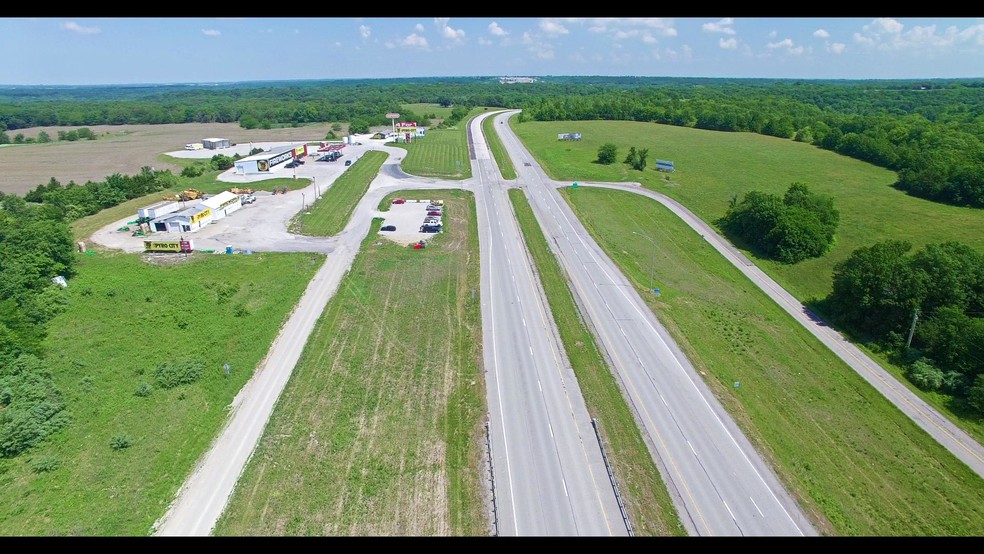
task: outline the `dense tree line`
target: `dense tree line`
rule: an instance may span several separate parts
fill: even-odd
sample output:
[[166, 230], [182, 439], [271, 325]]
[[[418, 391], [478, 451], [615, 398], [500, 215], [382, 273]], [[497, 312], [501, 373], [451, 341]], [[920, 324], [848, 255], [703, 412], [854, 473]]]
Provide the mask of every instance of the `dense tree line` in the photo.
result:
[[984, 256], [963, 243], [951, 242], [928, 245], [911, 255], [912, 245], [906, 241], [886, 240], [854, 251], [850, 257], [835, 266], [832, 292], [825, 302], [826, 310], [842, 325], [908, 359], [908, 376], [916, 385], [928, 390], [939, 390], [967, 400], [980, 414], [984, 415]]
[[74, 275], [73, 239], [70, 228], [58, 208], [29, 202], [18, 196], [0, 194], [0, 457], [14, 456], [29, 448], [67, 423], [68, 417], [64, 410], [65, 404], [43, 357], [42, 346], [48, 321], [63, 309], [67, 301], [62, 289], [51, 280], [58, 276], [68, 278]]
[[790, 264], [825, 254], [833, 242], [834, 236], [839, 220], [839, 212], [834, 207], [832, 197], [811, 192], [805, 184], [794, 182], [782, 196], [751, 190], [739, 201], [737, 197], [731, 199], [727, 212], [717, 223], [732, 239], [737, 238], [765, 256]]
[[912, 194], [940, 202], [984, 208], [984, 82], [969, 80], [891, 81], [804, 81], [757, 79], [702, 79], [619, 77], [551, 77], [532, 84], [504, 85], [492, 78], [443, 78], [232, 83], [204, 86], [186, 85], [107, 87], [0, 88], [0, 132], [38, 126], [79, 126], [101, 124], [149, 124], [202, 122], [237, 122], [247, 128], [339, 121], [355, 122], [360, 128], [388, 124], [384, 114], [397, 110], [409, 118], [423, 119], [399, 108], [407, 103], [433, 103], [464, 108], [478, 106], [522, 108], [521, 120], [633, 120], [724, 131], [760, 133], [804, 142], [897, 171], [899, 188]]

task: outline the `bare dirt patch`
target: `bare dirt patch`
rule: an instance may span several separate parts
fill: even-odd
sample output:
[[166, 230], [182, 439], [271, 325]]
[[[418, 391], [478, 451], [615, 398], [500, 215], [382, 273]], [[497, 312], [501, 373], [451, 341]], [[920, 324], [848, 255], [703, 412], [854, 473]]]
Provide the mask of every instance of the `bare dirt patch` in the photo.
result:
[[[266, 129], [243, 129], [236, 123], [190, 123], [155, 125], [97, 125], [88, 127], [97, 136], [97, 140], [61, 141], [39, 144], [6, 145], [0, 148], [0, 192], [23, 194], [54, 178], [63, 184], [73, 181], [79, 185], [90, 181], [99, 182], [116, 173], [131, 175], [138, 173], [146, 166], [179, 172], [183, 167], [170, 162], [161, 154], [184, 149], [185, 144], [212, 137], [225, 138], [234, 143], [269, 141], [301, 142], [323, 140], [332, 124], [326, 123], [294, 128]], [[80, 126], [66, 127], [38, 127], [8, 131], [9, 136], [21, 132], [26, 137], [35, 137], [42, 128], [53, 138], [58, 137], [58, 131], [72, 131]]]

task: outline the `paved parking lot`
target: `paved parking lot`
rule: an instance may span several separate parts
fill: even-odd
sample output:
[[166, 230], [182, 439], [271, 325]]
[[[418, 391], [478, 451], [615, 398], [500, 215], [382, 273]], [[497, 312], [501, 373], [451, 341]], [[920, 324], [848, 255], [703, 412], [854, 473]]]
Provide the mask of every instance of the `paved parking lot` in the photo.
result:
[[382, 226], [391, 225], [396, 226], [396, 231], [379, 231], [380, 235], [400, 244], [411, 244], [421, 240], [428, 241], [435, 237], [436, 233], [423, 233], [419, 230], [426, 216], [426, 207], [431, 200], [407, 200], [405, 204], [390, 204], [389, 210], [380, 214], [384, 219]]

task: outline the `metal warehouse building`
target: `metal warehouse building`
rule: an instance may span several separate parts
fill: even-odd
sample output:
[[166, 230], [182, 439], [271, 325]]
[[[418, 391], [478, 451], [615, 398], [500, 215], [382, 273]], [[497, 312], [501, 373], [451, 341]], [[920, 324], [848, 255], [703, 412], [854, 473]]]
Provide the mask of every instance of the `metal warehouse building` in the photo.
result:
[[234, 161], [235, 169], [235, 174], [239, 175], [260, 174], [269, 172], [274, 167], [295, 157], [295, 147], [285, 147], [261, 153]]
[[179, 202], [171, 200], [164, 200], [145, 207], [137, 209], [137, 218], [144, 218], [155, 219], [177, 211], [181, 208], [181, 204]]
[[213, 150], [218, 149], [231, 147], [231, 143], [229, 139], [219, 138], [206, 138], [201, 141], [204, 148]]
[[229, 191], [224, 191], [216, 195], [205, 199], [201, 204], [211, 209], [213, 219], [217, 221], [242, 208], [242, 205], [240, 196]]
[[195, 206], [174, 214], [170, 214], [151, 221], [151, 225], [154, 230], [160, 232], [192, 232], [198, 230], [212, 221], [213, 217], [213, 209], [203, 204], [199, 204]]

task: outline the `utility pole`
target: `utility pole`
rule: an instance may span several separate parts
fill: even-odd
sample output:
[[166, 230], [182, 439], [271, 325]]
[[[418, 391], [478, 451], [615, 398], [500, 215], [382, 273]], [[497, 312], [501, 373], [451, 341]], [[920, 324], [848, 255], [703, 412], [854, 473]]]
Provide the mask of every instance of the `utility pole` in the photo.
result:
[[916, 325], [918, 318], [918, 314], [919, 310], [918, 307], [914, 309], [913, 319], [907, 341], [907, 348], [910, 347]]
[[651, 264], [650, 271], [650, 282], [649, 291], [652, 292], [654, 291], [654, 271], [656, 255], [656, 244], [655, 240], [641, 233], [633, 231], [632, 233], [636, 235], [640, 236], [648, 240], [652, 243], [653, 247], [653, 251]]

